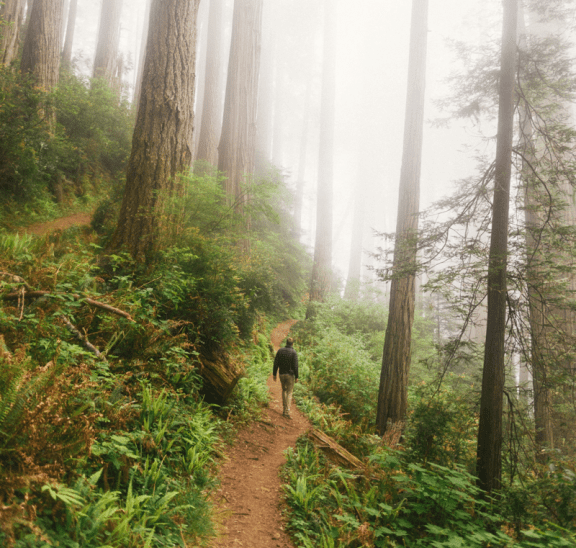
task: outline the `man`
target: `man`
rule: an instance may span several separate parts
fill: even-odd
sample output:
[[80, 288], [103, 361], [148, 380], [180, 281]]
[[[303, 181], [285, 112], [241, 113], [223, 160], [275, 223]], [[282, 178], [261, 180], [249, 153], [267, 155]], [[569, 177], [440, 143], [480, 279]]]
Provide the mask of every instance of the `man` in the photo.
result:
[[293, 348], [293, 340], [290, 336], [286, 342], [286, 346], [279, 349], [275, 357], [273, 371], [273, 380], [276, 381], [278, 370], [282, 387], [283, 417], [290, 418], [290, 408], [292, 395], [294, 384], [298, 379], [298, 359], [296, 351]]

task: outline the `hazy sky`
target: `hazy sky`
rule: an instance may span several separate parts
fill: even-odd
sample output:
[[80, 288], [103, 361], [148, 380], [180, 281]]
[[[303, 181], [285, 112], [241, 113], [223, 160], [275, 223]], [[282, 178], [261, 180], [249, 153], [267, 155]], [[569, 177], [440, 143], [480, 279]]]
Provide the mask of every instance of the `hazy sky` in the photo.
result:
[[[343, 276], [347, 272], [351, 230], [353, 196], [357, 189], [360, 171], [370, 184], [370, 224], [380, 231], [394, 230], [402, 147], [411, 3], [407, 0], [335, 0], [338, 6], [337, 87], [336, 118], [334, 264]], [[275, 20], [278, 50], [282, 56], [283, 123], [282, 164], [295, 177], [298, 167], [306, 81], [311, 78], [314, 86], [307, 153], [305, 199], [306, 215], [304, 241], [310, 244], [313, 240], [318, 147], [317, 131], [320, 89], [321, 33], [321, 0], [264, 0], [268, 14], [279, 14]], [[477, 44], [500, 33], [501, 0], [430, 0], [429, 21], [426, 120], [439, 116], [433, 100], [442, 98], [447, 92], [445, 78], [457, 67], [454, 55], [446, 43], [450, 40], [462, 40]], [[473, 127], [457, 122], [446, 128], [434, 128], [427, 121], [425, 132], [421, 184], [421, 202], [423, 207], [447, 193], [452, 181], [473, 174], [475, 164], [465, 146], [480, 142]], [[82, 52], [87, 74], [94, 52], [101, 1], [79, 0], [77, 26], [74, 48], [75, 53]], [[135, 67], [139, 54], [145, 0], [124, 0], [120, 49], [130, 57]], [[127, 81], [133, 84], [135, 71], [126, 74]], [[233, 4], [228, 0], [228, 13]]]

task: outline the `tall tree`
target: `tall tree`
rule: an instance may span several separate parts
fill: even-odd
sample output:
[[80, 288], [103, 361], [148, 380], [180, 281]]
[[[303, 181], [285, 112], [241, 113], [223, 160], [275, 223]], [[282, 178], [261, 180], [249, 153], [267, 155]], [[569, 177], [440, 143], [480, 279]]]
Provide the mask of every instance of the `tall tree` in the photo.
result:
[[48, 91], [58, 83], [61, 41], [61, 34], [64, 0], [35, 0], [32, 9], [23, 49], [20, 68], [23, 73], [29, 73], [34, 76], [38, 85]]
[[183, 171], [190, 165], [192, 154], [194, 87], [194, 68], [197, 12], [200, 0], [152, 0], [148, 38], [142, 83], [142, 89], [133, 139], [132, 150], [127, 169], [126, 186], [117, 226], [111, 241], [111, 249], [126, 247], [136, 260], [144, 260], [156, 250], [162, 205], [166, 196], [176, 191], [175, 175]]
[[223, 29], [223, 0], [210, 0], [208, 18], [208, 38], [206, 52], [206, 68], [204, 78], [204, 89], [201, 121], [196, 159], [201, 160], [213, 166], [218, 164], [218, 145], [221, 114], [220, 89], [221, 59], [221, 49]]
[[300, 147], [298, 163], [294, 212], [294, 225], [300, 233], [302, 229], [302, 219], [303, 199], [305, 180], [308, 145], [308, 138], [310, 118], [312, 87], [312, 81], [310, 76], [307, 81], [305, 96], [305, 100], [303, 112], [302, 129], [300, 140]]
[[5, 0], [0, 6], [0, 63], [6, 66], [10, 65], [17, 55], [21, 37], [21, 30], [24, 16], [25, 0]]
[[120, 26], [122, 7], [122, 0], [103, 0], [101, 9], [98, 38], [94, 63], [93, 78], [104, 78], [112, 86], [117, 73], [118, 59], [118, 51], [120, 36]]
[[320, 133], [317, 198], [316, 229], [314, 252], [314, 258], [310, 289], [310, 301], [322, 301], [331, 290], [332, 266], [333, 204], [334, 127], [335, 123], [335, 90], [336, 40], [336, 18], [337, 0], [324, 0], [324, 27], [322, 80], [320, 122]]
[[242, 185], [244, 178], [254, 173], [256, 136], [256, 124], [261, 44], [261, 32], [263, 0], [235, 0], [234, 7], [232, 32], [222, 131], [218, 151], [219, 155], [218, 168], [227, 178], [224, 184], [227, 196], [240, 207], [243, 200]]
[[138, 105], [140, 97], [146, 52], [146, 46], [149, 32], [150, 18], [151, 0], [146, 0], [146, 3], [144, 19], [140, 54], [138, 64], [135, 88], [133, 103]]
[[65, 67], [70, 66], [72, 58], [72, 51], [76, 22], [77, 8], [78, 0], [70, 0], [64, 45], [63, 47], [61, 61]]
[[402, 161], [399, 190], [399, 197], [393, 265], [393, 276], [390, 289], [389, 315], [385, 337], [377, 408], [376, 425], [378, 433], [382, 436], [391, 424], [400, 424], [404, 421], [407, 409], [407, 387], [411, 356], [410, 352], [415, 303], [415, 276], [417, 253], [417, 239], [423, 130], [427, 41], [428, 0], [413, 0], [412, 5], [408, 81]]
[[477, 473], [480, 487], [489, 492], [499, 488], [501, 483], [501, 458], [503, 395], [505, 375], [505, 333], [506, 323], [508, 228], [513, 133], [515, 80], [517, 60], [517, 49], [516, 38], [517, 34], [518, 0], [504, 0], [501, 64], [499, 84], [499, 103], [498, 128], [494, 180], [493, 212], [488, 271], [488, 289], [487, 322], [479, 422], [477, 453]]

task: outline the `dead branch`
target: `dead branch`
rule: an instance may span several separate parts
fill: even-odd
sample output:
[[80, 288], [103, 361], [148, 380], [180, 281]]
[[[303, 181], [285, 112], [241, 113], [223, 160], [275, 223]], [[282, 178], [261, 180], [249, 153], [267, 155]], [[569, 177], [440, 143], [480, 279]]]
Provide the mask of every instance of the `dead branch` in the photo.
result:
[[[88, 304], [125, 318], [132, 322], [136, 321], [129, 315], [131, 314], [107, 304], [76, 294], [70, 294], [76, 300], [83, 300]], [[32, 299], [54, 295], [54, 293], [47, 291], [27, 291], [24, 296], [27, 299]], [[17, 292], [8, 293], [0, 296], [4, 300], [18, 300], [22, 297], [22, 293], [19, 291]]]
[[7, 277], [12, 278], [12, 282], [23, 284], [26, 289], [27, 290], [31, 290], [31, 288], [27, 282], [24, 279], [17, 275], [10, 273], [2, 271], [0, 271], [0, 277]]
[[94, 354], [103, 361], [107, 361], [106, 360], [105, 356], [93, 345], [88, 341], [87, 337], [82, 334], [70, 321], [66, 316], [61, 316], [64, 323], [68, 329], [82, 345], [85, 348]]
[[349, 452], [330, 437], [319, 430], [313, 429], [308, 434], [308, 438], [321, 450], [322, 450], [327, 458], [336, 465], [345, 467], [349, 469], [363, 469], [364, 467], [363, 462]]

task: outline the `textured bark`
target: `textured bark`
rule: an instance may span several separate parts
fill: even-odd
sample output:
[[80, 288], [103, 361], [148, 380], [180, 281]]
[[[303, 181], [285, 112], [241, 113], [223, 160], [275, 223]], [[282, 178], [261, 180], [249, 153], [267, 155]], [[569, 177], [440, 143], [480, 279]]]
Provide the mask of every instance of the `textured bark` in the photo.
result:
[[24, 16], [25, 0], [4, 0], [4, 4], [0, 6], [0, 41], [0, 63], [6, 66], [10, 65], [17, 56], [21, 37], [21, 32]]
[[323, 301], [331, 290], [332, 272], [333, 198], [334, 131], [335, 115], [336, 16], [336, 8], [337, 2], [333, 0], [325, 0], [324, 41], [320, 121], [320, 134], [317, 200], [316, 233], [312, 274], [310, 290], [310, 301]]
[[60, 55], [62, 19], [64, 0], [35, 0], [33, 5], [22, 53], [21, 66], [22, 73], [31, 73], [35, 78], [38, 86], [49, 92], [58, 83]]
[[506, 279], [508, 244], [508, 228], [514, 108], [514, 98], [516, 63], [517, 0], [504, 0], [501, 66], [499, 92], [499, 104], [498, 127], [494, 185], [493, 214], [488, 271], [488, 296], [487, 323], [479, 422], [476, 472], [479, 479], [479, 486], [488, 493], [501, 487], [501, 459], [503, 394], [505, 374], [505, 337], [507, 286]]
[[202, 112], [197, 154], [196, 159], [203, 161], [213, 166], [218, 165], [218, 146], [221, 115], [220, 92], [221, 56], [221, 49], [223, 29], [223, 0], [210, 0], [208, 19], [208, 39], [206, 53], [206, 67], [204, 81], [204, 91], [202, 105]]
[[104, 78], [112, 86], [116, 75], [118, 63], [118, 51], [120, 35], [120, 26], [122, 7], [122, 0], [103, 0], [101, 9], [99, 29], [96, 52], [94, 62], [93, 78]]
[[185, 170], [190, 165], [192, 149], [194, 84], [194, 67], [196, 32], [196, 18], [199, 0], [153, 0], [151, 7], [150, 28], [147, 45], [141, 95], [133, 138], [132, 151], [127, 168], [126, 187], [117, 227], [111, 243], [112, 248], [126, 247], [136, 260], [144, 260], [156, 249], [160, 215], [164, 199], [175, 191], [174, 175]]
[[224, 185], [229, 200], [241, 209], [241, 204], [245, 199], [242, 193], [242, 183], [254, 172], [255, 158], [257, 105], [261, 46], [262, 0], [235, 0], [231, 43], [222, 130], [218, 151], [219, 155], [218, 168], [227, 178]]
[[65, 39], [62, 54], [62, 64], [65, 66], [70, 66], [72, 58], [72, 49], [73, 45], [76, 22], [77, 6], [78, 0], [71, 0], [69, 5], [68, 18], [66, 29]]
[[146, 4], [145, 13], [142, 36], [141, 51], [138, 64], [138, 73], [136, 78], [136, 82], [133, 103], [138, 105], [140, 99], [144, 66], [146, 55], [146, 45], [149, 32], [150, 18], [151, 0], [147, 0]]
[[408, 81], [403, 148], [393, 267], [393, 278], [391, 283], [389, 313], [385, 337], [378, 400], [376, 423], [378, 433], [382, 436], [391, 425], [404, 421], [407, 408], [407, 387], [410, 363], [411, 332], [414, 318], [415, 298], [415, 275], [417, 252], [416, 244], [418, 224], [425, 88], [427, 41], [428, 0], [413, 0], [408, 75]]

